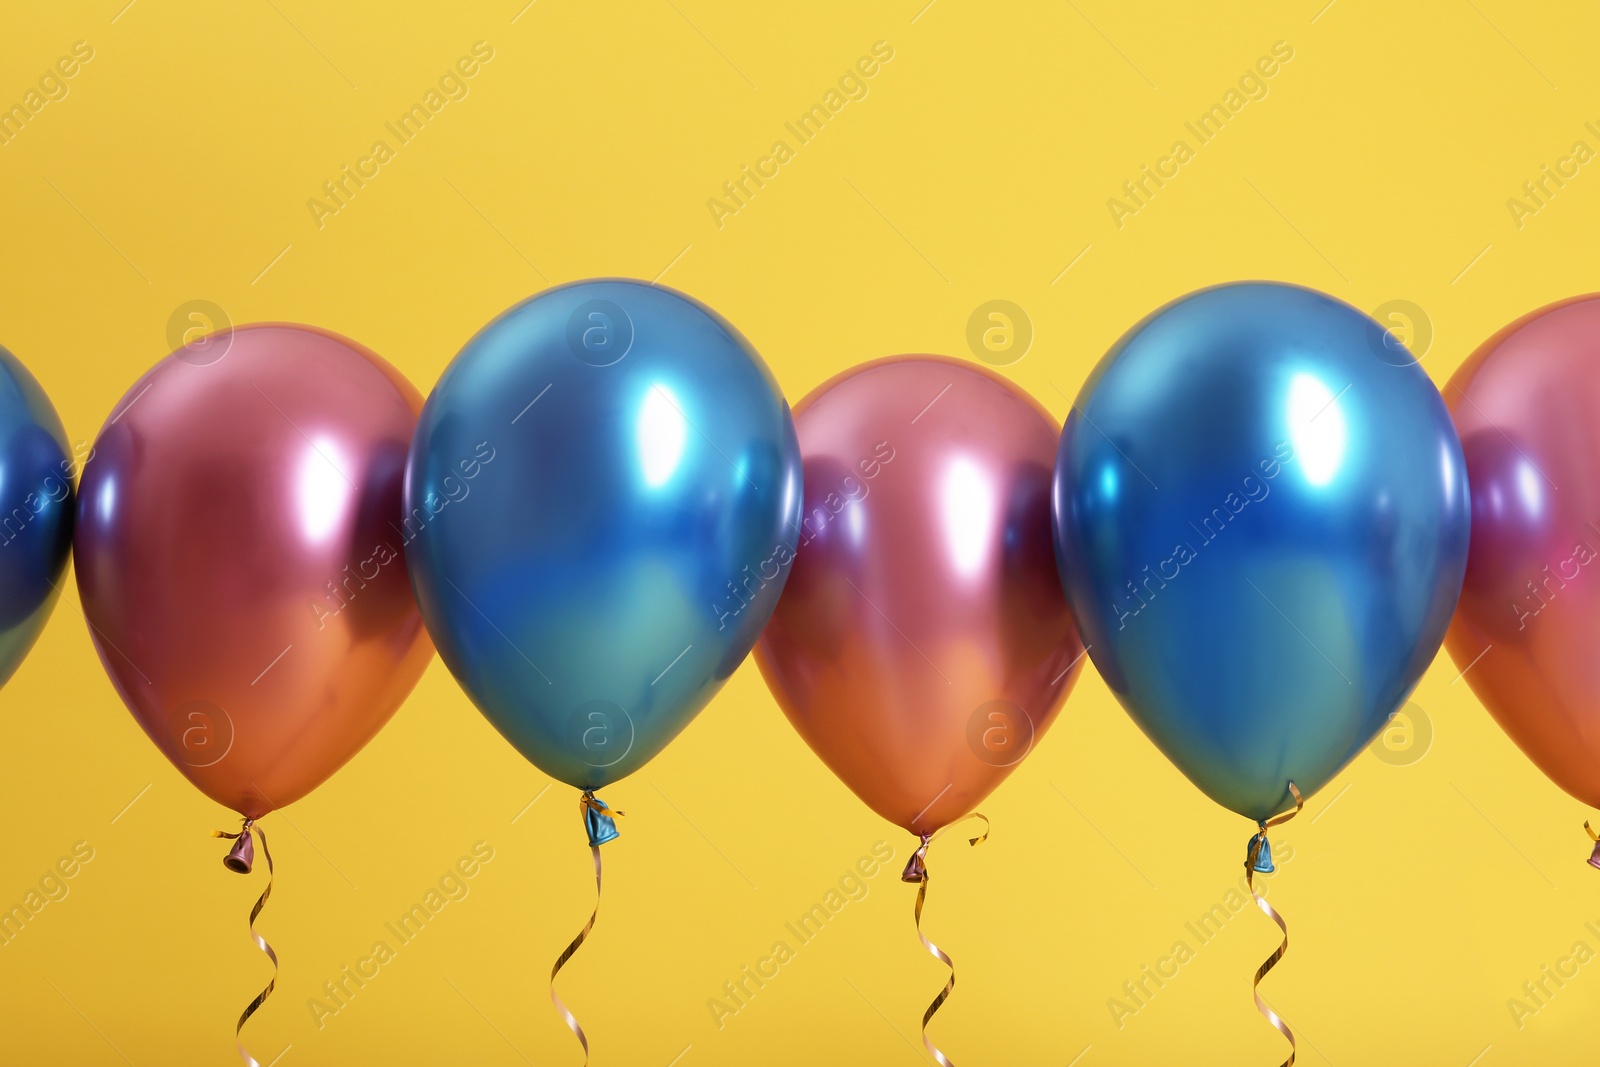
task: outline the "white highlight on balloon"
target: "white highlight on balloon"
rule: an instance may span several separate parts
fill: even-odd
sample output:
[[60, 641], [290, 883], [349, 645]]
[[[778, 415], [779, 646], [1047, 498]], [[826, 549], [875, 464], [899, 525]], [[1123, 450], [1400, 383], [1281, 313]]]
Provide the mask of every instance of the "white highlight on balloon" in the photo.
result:
[[1540, 516], [1544, 510], [1544, 496], [1540, 473], [1530, 462], [1523, 460], [1516, 464], [1516, 482], [1518, 494], [1521, 500], [1524, 516]]
[[352, 501], [353, 491], [343, 471], [347, 461], [334, 441], [324, 436], [310, 440], [310, 446], [301, 456], [297, 482], [297, 504], [302, 530], [309, 539], [316, 542], [326, 541], [337, 532]]
[[107, 476], [100, 484], [95, 504], [97, 509], [99, 520], [103, 523], [111, 522], [115, 509], [116, 504], [117, 488], [115, 476]]
[[1336, 475], [1344, 457], [1347, 445], [1347, 429], [1345, 417], [1339, 403], [1339, 395], [1330, 390], [1320, 379], [1309, 373], [1298, 373], [1291, 378], [1288, 399], [1288, 420], [1297, 463], [1308, 482], [1315, 486], [1328, 485]]
[[681, 460], [687, 439], [687, 422], [670, 390], [658, 383], [652, 385], [641, 404], [636, 425], [636, 441], [641, 469], [646, 484], [652, 488], [660, 487], [670, 480]]
[[996, 503], [994, 492], [977, 463], [965, 458], [957, 458], [946, 468], [941, 489], [941, 506], [944, 532], [952, 563], [959, 573], [971, 577], [981, 573], [990, 548], [990, 541], [996, 524], [994, 514]]

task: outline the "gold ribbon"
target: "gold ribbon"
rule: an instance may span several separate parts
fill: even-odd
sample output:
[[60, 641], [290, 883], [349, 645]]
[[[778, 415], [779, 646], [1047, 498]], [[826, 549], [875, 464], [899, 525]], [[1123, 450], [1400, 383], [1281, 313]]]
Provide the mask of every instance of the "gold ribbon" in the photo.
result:
[[592, 810], [603, 816], [610, 818], [622, 817], [626, 815], [624, 811], [610, 809], [606, 804], [591, 792], [585, 792], [579, 797], [580, 807], [580, 814], [588, 810]]
[[1268, 1006], [1259, 993], [1259, 982], [1285, 956], [1288, 946], [1287, 926], [1284, 919], [1255, 889], [1253, 883], [1255, 863], [1266, 842], [1268, 829], [1283, 824], [1303, 810], [1304, 799], [1292, 780], [1287, 786], [1296, 803], [1295, 810], [1260, 824], [1260, 832], [1253, 838], [1246, 861], [1247, 883], [1256, 906], [1275, 923], [1283, 934], [1283, 941], [1256, 971], [1253, 981], [1253, 995], [1258, 1011], [1289, 1041], [1291, 1048], [1289, 1056], [1280, 1067], [1291, 1067], [1295, 1063], [1297, 1047], [1295, 1038], [1288, 1024]]
[[242, 1042], [241, 1032], [244, 1025], [274, 991], [279, 969], [279, 960], [273, 948], [255, 929], [255, 922], [271, 894], [274, 874], [273, 863], [264, 832], [250, 819], [246, 817], [240, 832], [213, 831], [213, 838], [237, 840], [253, 832], [259, 842], [269, 870], [269, 880], [265, 889], [254, 905], [249, 916], [249, 932], [258, 949], [271, 960], [274, 970], [273, 977], [241, 1014], [236, 1025], [236, 1040], [239, 1054], [246, 1067], [261, 1067], [260, 1063], [247, 1051]]
[[1584, 824], [1584, 827], [1593, 841], [1600, 845], [1600, 833], [1597, 833], [1591, 826], [1587, 819]]
[[950, 975], [944, 987], [929, 1006], [922, 1017], [921, 1038], [926, 1049], [941, 1067], [952, 1067], [952, 1062], [928, 1037], [927, 1030], [930, 1020], [952, 993], [955, 985], [955, 969], [951, 957], [937, 946], [922, 932], [921, 921], [929, 880], [925, 859], [930, 846], [951, 827], [966, 820], [975, 818], [983, 821], [985, 828], [980, 835], [969, 840], [969, 845], [975, 846], [985, 841], [990, 833], [990, 821], [980, 813], [972, 812], [956, 820], [931, 838], [925, 837], [913, 858], [914, 869], [920, 874], [919, 887], [914, 910], [914, 916], [918, 937], [926, 950], [950, 970]]
[[[589, 1057], [589, 1046], [585, 1033], [575, 1017], [558, 995], [555, 988], [556, 976], [589, 936], [596, 922], [603, 884], [600, 845], [591, 845], [596, 883], [596, 905], [587, 923], [555, 962], [550, 975], [550, 997], [555, 1008], [579, 1041], [584, 1051], [586, 1067]], [[610, 819], [626, 814], [610, 809], [590, 792], [585, 791], [580, 798], [580, 817], [584, 817], [591, 810]]]

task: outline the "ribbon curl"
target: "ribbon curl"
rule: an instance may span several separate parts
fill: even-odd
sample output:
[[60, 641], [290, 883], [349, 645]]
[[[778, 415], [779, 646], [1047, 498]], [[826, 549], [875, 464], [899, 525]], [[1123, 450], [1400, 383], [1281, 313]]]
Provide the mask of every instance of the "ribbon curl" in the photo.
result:
[[922, 833], [920, 847], [914, 852], [902, 875], [902, 881], [919, 885], [914, 911], [914, 918], [918, 936], [925, 949], [951, 971], [944, 987], [926, 1010], [922, 1018], [921, 1039], [928, 1052], [941, 1067], [953, 1067], [952, 1061], [932, 1043], [926, 1033], [930, 1020], [952, 993], [955, 985], [955, 969], [951, 957], [937, 946], [922, 932], [921, 921], [929, 880], [926, 858], [930, 845], [953, 826], [968, 819], [980, 819], [986, 828], [979, 836], [969, 839], [969, 845], [975, 846], [985, 841], [990, 834], [990, 823], [987, 817], [976, 811], [958, 819], [934, 835]]
[[1590, 866], [1600, 869], [1600, 834], [1593, 829], [1588, 821], [1585, 821], [1584, 827], [1594, 844], [1594, 848], [1588, 861]]
[[580, 798], [579, 806], [591, 847], [596, 883], [596, 905], [587, 923], [556, 961], [550, 975], [550, 997], [556, 1009], [578, 1040], [584, 1051], [586, 1067], [589, 1057], [589, 1044], [581, 1026], [556, 992], [555, 985], [556, 976], [589, 936], [595, 924], [603, 885], [600, 846], [620, 836], [613, 820], [626, 812], [611, 810], [590, 791], [584, 791]]
[[252, 831], [258, 839], [269, 870], [269, 879], [266, 887], [249, 914], [249, 933], [258, 948], [271, 962], [274, 969], [273, 977], [266, 986], [243, 1011], [236, 1024], [236, 1041], [239, 1054], [246, 1067], [262, 1067], [246, 1049], [242, 1042], [242, 1028], [273, 992], [279, 972], [279, 961], [274, 949], [255, 929], [255, 923], [270, 896], [275, 872], [266, 837], [262, 829], [249, 818], [245, 818], [240, 832], [212, 831], [213, 838], [235, 840], [236, 844], [224, 861], [225, 866], [236, 873], [249, 874], [252, 868], [254, 851], [251, 837]]
[[[1296, 803], [1295, 810], [1258, 824], [1258, 833], [1251, 839], [1246, 861], [1247, 884], [1256, 906], [1275, 923], [1283, 934], [1283, 941], [1255, 972], [1252, 986], [1255, 1003], [1259, 1012], [1289, 1041], [1291, 1048], [1289, 1056], [1280, 1067], [1292, 1067], [1296, 1060], [1297, 1044], [1292, 1031], [1286, 1022], [1266, 1004], [1259, 992], [1259, 982], [1286, 954], [1288, 946], [1287, 921], [1254, 889], [1253, 878], [1259, 869], [1263, 874], [1272, 871], [1267, 833], [1270, 828], [1284, 823], [1300, 813], [1304, 805], [1303, 797], [1291, 780], [1287, 786]], [[1266, 849], [1266, 865], [1258, 868], [1257, 863]]]

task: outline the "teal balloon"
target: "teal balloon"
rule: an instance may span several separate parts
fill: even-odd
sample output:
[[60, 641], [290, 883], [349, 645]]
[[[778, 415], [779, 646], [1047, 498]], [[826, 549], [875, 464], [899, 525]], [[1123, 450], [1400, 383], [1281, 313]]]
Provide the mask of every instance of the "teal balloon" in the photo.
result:
[[1058, 456], [1053, 499], [1059, 569], [1091, 658], [1134, 720], [1183, 773], [1219, 804], [1258, 821], [1293, 807], [1290, 781], [1308, 798], [1361, 751], [1401, 705], [1437, 652], [1460, 592], [1466, 562], [1470, 515], [1463, 452], [1439, 392], [1396, 339], [1362, 312], [1315, 291], [1281, 284], [1249, 283], [1210, 288], [1175, 301], [1135, 325], [1096, 366], [1067, 420]]
[[[672, 289], [631, 281], [593, 281], [553, 288], [511, 309], [480, 332], [447, 368], [425, 405], [409, 454], [405, 482], [404, 553], [421, 612], [442, 658], [482, 713], [528, 759], [555, 779], [585, 790], [600, 789], [639, 768], [682, 731], [746, 657], [776, 603], [797, 545], [802, 497], [798, 442], [789, 409], [772, 374], [746, 339], [717, 313]], [[592, 820], [591, 835], [615, 832]]]
[[8, 681], [36, 641], [58, 599], [61, 579], [70, 553], [75, 507], [72, 454], [61, 422], [39, 383], [11, 353], [0, 347], [0, 686]]

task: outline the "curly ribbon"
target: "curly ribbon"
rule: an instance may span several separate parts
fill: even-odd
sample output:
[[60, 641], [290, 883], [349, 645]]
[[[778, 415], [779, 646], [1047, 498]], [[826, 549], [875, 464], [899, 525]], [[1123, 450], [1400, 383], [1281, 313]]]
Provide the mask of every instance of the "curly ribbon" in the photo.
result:
[[[1256, 971], [1253, 981], [1253, 995], [1258, 1011], [1289, 1041], [1291, 1048], [1289, 1056], [1280, 1067], [1291, 1067], [1295, 1063], [1297, 1047], [1296, 1040], [1288, 1024], [1268, 1006], [1259, 993], [1259, 982], [1285, 956], [1288, 946], [1287, 926], [1284, 918], [1254, 889], [1253, 878], [1257, 871], [1270, 871], [1270, 849], [1267, 838], [1268, 830], [1291, 819], [1303, 809], [1304, 799], [1294, 783], [1290, 781], [1287, 786], [1296, 803], [1295, 810], [1258, 824], [1258, 832], [1251, 840], [1245, 865], [1248, 886], [1256, 906], [1275, 923], [1283, 934], [1283, 941]], [[1267, 849], [1267, 866], [1258, 869], [1257, 862], [1263, 851]]]
[[551, 972], [550, 996], [555, 1008], [579, 1041], [585, 1053], [584, 1065], [588, 1064], [589, 1044], [581, 1026], [556, 992], [555, 985], [556, 976], [589, 936], [596, 922], [603, 881], [600, 846], [619, 836], [613, 819], [626, 813], [610, 809], [590, 791], [585, 791], [580, 798], [580, 811], [590, 843], [596, 880], [596, 906], [587, 923], [556, 961]]
[[212, 837], [233, 840], [237, 842], [224, 861], [229, 870], [245, 874], [250, 873], [253, 858], [252, 831], [258, 839], [269, 870], [269, 880], [265, 889], [254, 905], [249, 916], [249, 932], [258, 949], [269, 958], [274, 968], [273, 977], [241, 1014], [236, 1025], [236, 1039], [239, 1054], [246, 1067], [262, 1067], [246, 1049], [242, 1042], [241, 1031], [246, 1023], [274, 991], [279, 968], [279, 960], [273, 948], [255, 929], [255, 923], [271, 894], [274, 874], [273, 863], [265, 834], [250, 818], [245, 818], [240, 832], [213, 831]]
[[1590, 866], [1600, 869], [1600, 834], [1593, 829], [1588, 821], [1585, 821], [1584, 827], [1591, 839], [1595, 844], [1588, 862]]
[[[922, 834], [920, 847], [914, 852], [903, 873], [901, 880], [919, 884], [914, 911], [914, 918], [918, 936], [925, 949], [950, 970], [950, 975], [944, 987], [926, 1010], [922, 1018], [922, 1042], [929, 1053], [941, 1067], [952, 1067], [952, 1061], [932, 1043], [927, 1034], [927, 1028], [931, 1019], [952, 993], [955, 985], [955, 969], [951, 957], [937, 946], [922, 932], [921, 921], [929, 880], [926, 858], [930, 845], [948, 830], [949, 826], [935, 835]], [[969, 840], [969, 845], [976, 846], [986, 840], [990, 832], [990, 821], [980, 813], [972, 812], [956, 820], [950, 827], [973, 817], [982, 821], [986, 827], [980, 835]]]

